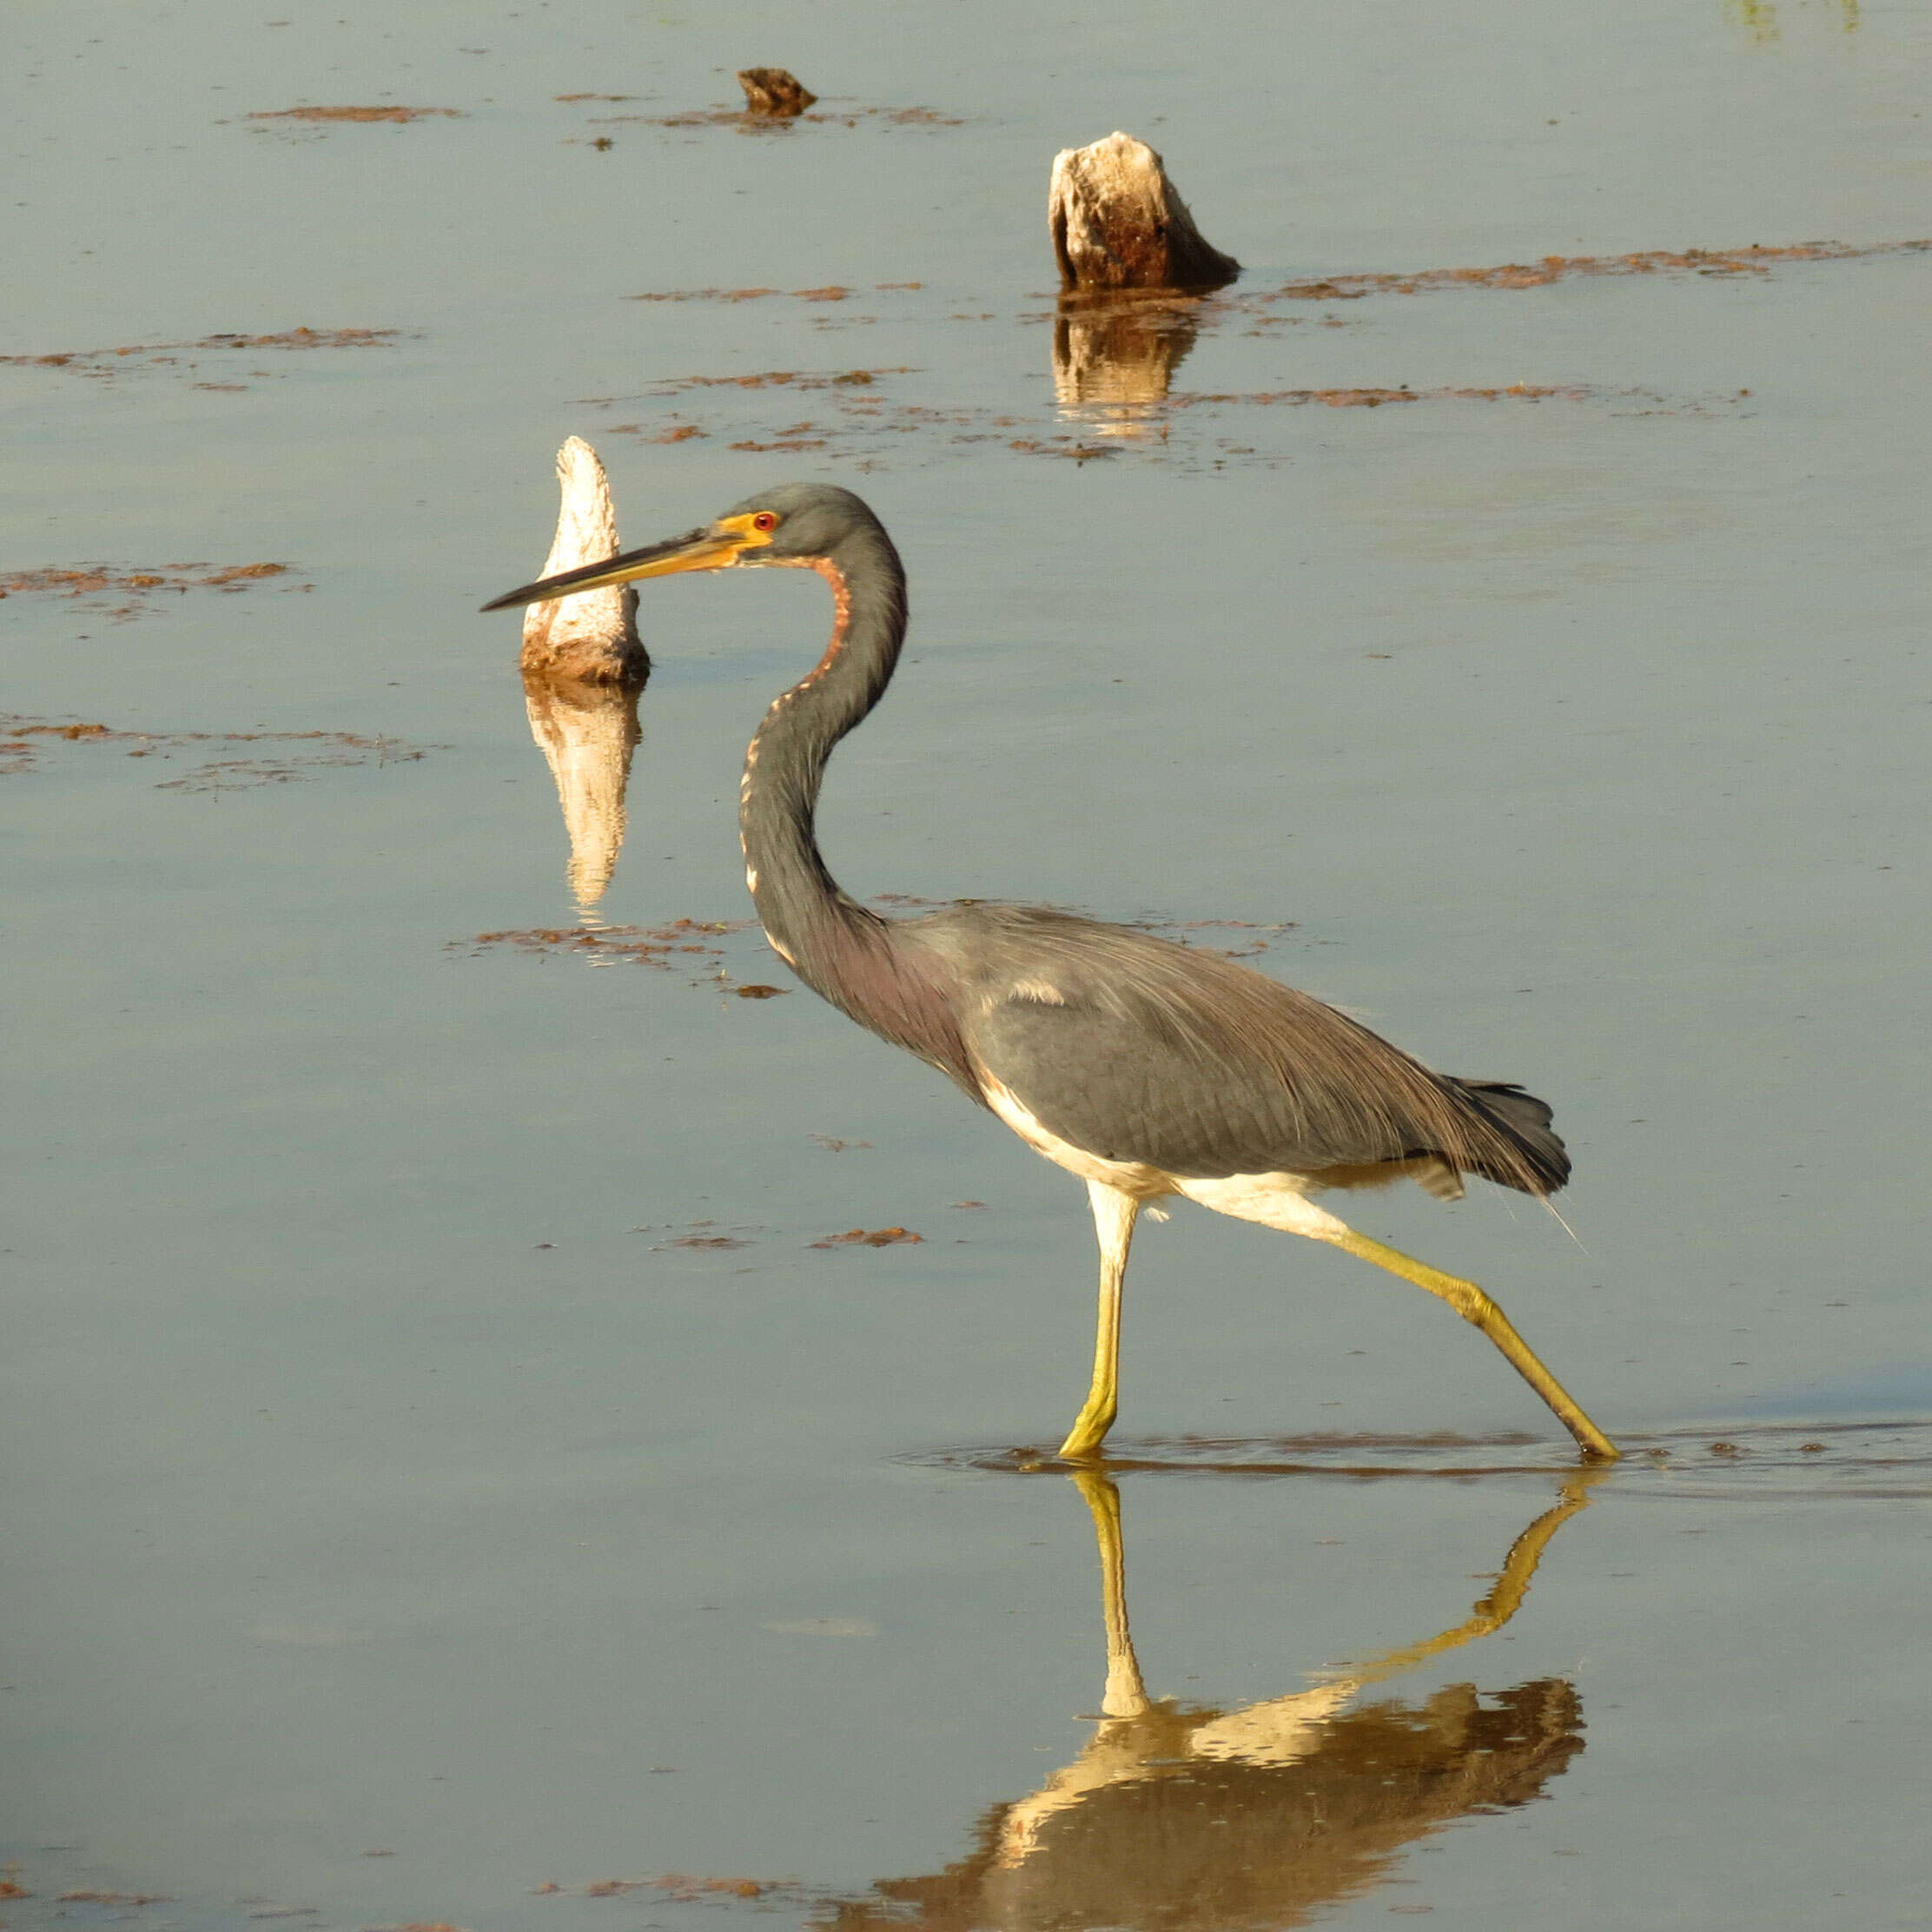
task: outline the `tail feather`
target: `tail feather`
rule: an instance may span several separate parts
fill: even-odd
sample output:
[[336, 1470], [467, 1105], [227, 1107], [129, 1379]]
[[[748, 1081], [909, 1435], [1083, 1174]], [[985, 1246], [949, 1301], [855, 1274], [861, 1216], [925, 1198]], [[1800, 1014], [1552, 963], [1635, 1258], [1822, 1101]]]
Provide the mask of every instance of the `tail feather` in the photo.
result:
[[[1543, 1101], [1514, 1084], [1446, 1076], [1446, 1082], [1507, 1138], [1541, 1184], [1536, 1191], [1545, 1194], [1560, 1189], [1570, 1178], [1571, 1163], [1563, 1141], [1552, 1129], [1552, 1108]], [[1521, 1178], [1479, 1166], [1476, 1170], [1486, 1178], [1521, 1188]]]

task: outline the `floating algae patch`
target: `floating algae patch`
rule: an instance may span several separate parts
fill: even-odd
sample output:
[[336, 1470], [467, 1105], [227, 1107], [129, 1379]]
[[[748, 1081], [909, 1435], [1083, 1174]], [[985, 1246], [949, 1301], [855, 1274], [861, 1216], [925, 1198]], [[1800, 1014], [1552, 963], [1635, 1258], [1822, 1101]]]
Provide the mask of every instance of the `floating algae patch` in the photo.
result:
[[[639, 293], [626, 299], [639, 301], [677, 303], [700, 301], [731, 304], [783, 296], [814, 301], [836, 300], [860, 291], [837, 284], [818, 288], [791, 291], [765, 287], [752, 287], [732, 289], [709, 288]], [[923, 288], [921, 281], [874, 283], [873, 292], [916, 292]]]
[[399, 738], [340, 731], [156, 732], [116, 729], [98, 722], [47, 720], [0, 714], [0, 776], [35, 770], [40, 752], [65, 744], [120, 748], [128, 758], [170, 757], [182, 747], [255, 744], [300, 747], [275, 756], [213, 760], [180, 777], [155, 781], [156, 790], [211, 791], [284, 783], [308, 776], [311, 769], [418, 762], [431, 747], [410, 744]]
[[93, 564], [69, 566], [44, 566], [0, 576], [0, 597], [37, 594], [60, 597], [97, 606], [108, 602], [107, 614], [121, 621], [140, 614], [146, 598], [165, 592], [182, 593], [204, 589], [231, 594], [275, 579], [289, 579], [277, 586], [283, 591], [311, 591], [312, 584], [294, 576], [294, 566], [281, 561], [219, 566], [196, 563], [140, 567]]
[[665, 969], [698, 959], [721, 960], [724, 950], [712, 941], [744, 931], [749, 921], [698, 921], [682, 917], [656, 929], [631, 925], [572, 928], [538, 928], [485, 932], [466, 942], [451, 942], [451, 947], [468, 945], [474, 957], [485, 948], [505, 947], [545, 957], [577, 956], [594, 964], [638, 964]]
[[1415, 273], [1373, 273], [1336, 275], [1288, 283], [1276, 291], [1235, 298], [1250, 305], [1283, 301], [1349, 301], [1379, 294], [1413, 294], [1459, 288], [1519, 289], [1544, 287], [1571, 277], [1697, 274], [1713, 276], [1768, 275], [1775, 266], [1793, 262], [1843, 261], [1932, 251], [1932, 238], [1868, 244], [1817, 241], [1789, 245], [1712, 250], [1653, 250], [1602, 256], [1544, 256], [1535, 262], [1439, 269]]
[[[698, 1903], [722, 1900], [761, 1901], [771, 1905], [787, 1904], [801, 1909], [817, 1901], [793, 1882], [744, 1877], [696, 1876], [673, 1872], [653, 1877], [608, 1878], [567, 1885], [548, 1879], [531, 1889], [535, 1896], [559, 1896], [595, 1899], [651, 1898], [680, 1903]], [[653, 1767], [666, 1771], [672, 1767]]]
[[810, 390], [870, 387], [881, 376], [913, 374], [911, 368], [901, 366], [890, 367], [856, 368], [837, 373], [816, 373], [792, 371], [762, 371], [737, 375], [695, 375], [668, 379], [658, 388], [658, 394], [674, 394], [681, 391], [707, 388], [761, 389], [778, 387]]
[[[222, 333], [191, 340], [0, 356], [0, 367], [57, 369], [100, 380], [136, 370], [146, 373], [159, 369], [193, 373], [200, 367], [200, 357], [238, 352], [354, 349], [389, 347], [402, 339], [403, 332], [395, 328], [316, 328], [304, 326], [288, 330], [260, 334]], [[267, 370], [250, 370], [248, 374], [263, 377]], [[239, 384], [222, 384], [218, 387], [240, 387]]]
[[[592, 125], [605, 125], [625, 122], [676, 130], [728, 128], [748, 133], [786, 132], [802, 127], [912, 129], [953, 128], [966, 125], [965, 119], [923, 104], [899, 108], [874, 105], [840, 107], [821, 104], [817, 111], [777, 114], [716, 103], [710, 107], [660, 116], [634, 115], [592, 116]], [[599, 96], [560, 96], [564, 99], [596, 100]]]
[[451, 108], [392, 105], [316, 105], [253, 112], [246, 117], [252, 122], [293, 122], [308, 123], [406, 123], [426, 118], [465, 118], [464, 110]]
[[[1095, 385], [1092, 342], [1078, 383], [1063, 380], [1065, 345], [1055, 340], [1056, 398], [1016, 408], [1010, 397], [992, 404], [934, 393], [928, 370], [888, 363], [843, 369], [754, 369], [738, 374], [692, 374], [665, 378], [638, 395], [579, 398], [581, 403], [629, 417], [605, 429], [663, 446], [712, 440], [746, 453], [816, 453], [862, 472], [949, 461], [963, 446], [1087, 462], [1130, 452], [1141, 461], [1185, 467], [1241, 461], [1268, 466], [1293, 460], [1302, 446], [1268, 428], [1260, 412], [1314, 407], [1372, 413], [1384, 407], [1577, 407], [1625, 414], [1732, 414], [1748, 404], [1750, 391], [1676, 395], [1655, 387], [1574, 382], [1260, 387], [1240, 392], [1167, 391], [1168, 367], [1153, 385]], [[750, 301], [763, 291], [736, 291], [718, 299]], [[811, 414], [798, 418], [795, 407], [809, 394]]]

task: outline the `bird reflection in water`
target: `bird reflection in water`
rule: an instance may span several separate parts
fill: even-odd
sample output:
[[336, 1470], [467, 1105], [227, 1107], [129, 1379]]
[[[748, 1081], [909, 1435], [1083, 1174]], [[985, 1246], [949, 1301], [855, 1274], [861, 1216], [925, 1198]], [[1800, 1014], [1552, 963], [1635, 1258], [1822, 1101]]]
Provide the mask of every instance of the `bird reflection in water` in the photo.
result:
[[1494, 1586], [1463, 1623], [1309, 1689], [1227, 1711], [1148, 1697], [1128, 1632], [1119, 1492], [1103, 1473], [1073, 1473], [1092, 1513], [1100, 1550], [1108, 1667], [1102, 1719], [1079, 1756], [1031, 1796], [996, 1808], [983, 1818], [969, 1856], [932, 1876], [877, 1881], [867, 1896], [821, 1907], [813, 1922], [824, 1932], [913, 1927], [954, 1932], [991, 1927], [1029, 1932], [1101, 1926], [1189, 1932], [1299, 1925], [1385, 1879], [1403, 1849], [1456, 1818], [1528, 1803], [1583, 1749], [1579, 1697], [1567, 1680], [1544, 1677], [1491, 1695], [1467, 1683], [1446, 1685], [1419, 1702], [1360, 1698], [1368, 1688], [1500, 1628], [1515, 1614], [1542, 1553], [1561, 1524], [1585, 1506], [1594, 1471], [1568, 1479], [1558, 1500], [1515, 1539]]
[[[633, 755], [641, 738], [637, 704], [652, 664], [635, 629], [636, 591], [621, 585], [528, 606], [525, 615], [520, 661], [531, 731], [552, 771], [572, 846], [566, 878], [580, 915], [594, 909], [612, 877], [625, 830], [625, 793]], [[561, 498], [557, 534], [544, 571], [547, 577], [610, 556], [619, 547], [614, 513], [605, 473], [592, 446], [573, 435], [558, 451], [557, 470]]]
[[1061, 415], [1088, 422], [1102, 435], [1135, 436], [1145, 433], [1168, 395], [1172, 375], [1194, 345], [1203, 298], [1174, 290], [1108, 290], [1062, 294], [1055, 321], [1053, 350], [1055, 396]]

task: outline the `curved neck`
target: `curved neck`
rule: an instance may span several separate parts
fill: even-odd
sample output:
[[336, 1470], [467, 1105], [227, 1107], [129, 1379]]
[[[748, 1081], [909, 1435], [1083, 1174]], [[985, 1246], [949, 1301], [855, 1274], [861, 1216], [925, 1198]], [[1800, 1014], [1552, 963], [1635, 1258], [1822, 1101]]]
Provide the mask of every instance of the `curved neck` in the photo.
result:
[[832, 880], [817, 846], [813, 817], [830, 751], [875, 707], [892, 675], [907, 625], [903, 567], [883, 530], [876, 525], [850, 533], [830, 556], [809, 561], [832, 586], [835, 624], [826, 651], [815, 670], [774, 701], [748, 750], [741, 791], [740, 825], [749, 887], [766, 937], [808, 987], [870, 1030], [943, 1071], [972, 1097], [984, 1103], [953, 1009], [943, 963], [906, 936], [903, 927], [858, 905]]
[[834, 622], [830, 640], [817, 668], [773, 702], [749, 748], [741, 791], [740, 823], [749, 886], [767, 937], [814, 990], [851, 1011], [849, 983], [853, 948], [882, 935], [884, 923], [856, 904], [833, 881], [817, 850], [813, 819], [830, 751], [874, 708], [892, 675], [906, 626], [904, 575], [898, 557], [883, 530], [852, 532], [831, 555], [804, 563], [826, 578], [833, 591]]

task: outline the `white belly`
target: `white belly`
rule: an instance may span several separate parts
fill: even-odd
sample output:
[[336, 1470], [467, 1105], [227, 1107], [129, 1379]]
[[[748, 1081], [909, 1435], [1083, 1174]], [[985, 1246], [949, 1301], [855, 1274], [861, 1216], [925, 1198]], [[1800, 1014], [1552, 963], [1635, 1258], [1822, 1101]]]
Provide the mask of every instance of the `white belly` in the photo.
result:
[[1202, 1179], [1176, 1176], [1146, 1163], [1116, 1161], [1077, 1147], [1052, 1133], [1002, 1083], [981, 1068], [976, 1069], [986, 1097], [996, 1114], [1036, 1152], [1085, 1181], [1100, 1182], [1144, 1203], [1179, 1194], [1217, 1212], [1311, 1238], [1333, 1241], [1346, 1231], [1346, 1225], [1307, 1199], [1316, 1183], [1308, 1176], [1287, 1171]]
[[986, 1098], [998, 1117], [1035, 1151], [1084, 1181], [1101, 1182], [1145, 1203], [1181, 1191], [1184, 1184], [1157, 1168], [1141, 1163], [1115, 1161], [1076, 1147], [1049, 1131], [1011, 1092], [982, 1067], [975, 1069]]

